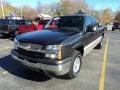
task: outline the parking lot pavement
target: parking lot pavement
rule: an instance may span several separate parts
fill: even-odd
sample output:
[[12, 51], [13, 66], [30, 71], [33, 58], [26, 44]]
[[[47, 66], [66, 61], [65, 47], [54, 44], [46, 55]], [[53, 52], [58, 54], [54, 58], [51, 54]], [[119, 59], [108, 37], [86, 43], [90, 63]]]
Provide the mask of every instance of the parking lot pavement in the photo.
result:
[[26, 69], [20, 65], [15, 62], [11, 57], [10, 54], [10, 50], [13, 46], [13, 42], [9, 40], [5, 39], [6, 40], [0, 39], [0, 45], [4, 46], [8, 46], [10, 48], [0, 50], [0, 90], [42, 90], [98, 90], [99, 86], [99, 82], [101, 73], [101, 66], [103, 62], [104, 50], [106, 39], [107, 36], [109, 36], [108, 55], [106, 68], [105, 83], [105, 90], [118, 90], [120, 89], [119, 85], [120, 81], [119, 77], [120, 75], [120, 69], [119, 71], [120, 62], [119, 57], [120, 49], [119, 44], [120, 46], [119, 35], [120, 37], [120, 32], [115, 31], [117, 32], [108, 31], [106, 34], [104, 41], [104, 47], [100, 50], [95, 49], [90, 52], [87, 56], [83, 58], [83, 61], [81, 71], [79, 76], [74, 79], [70, 80], [66, 80], [65, 78], [57, 77], [50, 77], [44, 74], [42, 71], [38, 73], [37, 72], [33, 72]]
[[13, 48], [13, 42], [11, 40], [7, 39], [1, 39], [0, 37], [0, 52], [7, 50], [9, 50]]
[[112, 32], [112, 31], [108, 33], [109, 35], [109, 44], [108, 53], [108, 57], [106, 69], [106, 75], [105, 86], [105, 90], [120, 90], [120, 32], [118, 31]]

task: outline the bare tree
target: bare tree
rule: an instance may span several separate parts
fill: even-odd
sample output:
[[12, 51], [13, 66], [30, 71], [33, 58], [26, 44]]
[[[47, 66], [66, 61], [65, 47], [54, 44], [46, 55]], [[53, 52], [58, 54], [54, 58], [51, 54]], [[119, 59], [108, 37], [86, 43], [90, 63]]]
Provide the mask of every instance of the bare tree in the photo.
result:
[[[5, 16], [9, 15], [10, 13], [14, 11], [15, 7], [13, 6], [9, 3], [4, 1], [3, 4], [4, 12]], [[0, 17], [2, 17], [2, 12], [0, 10]]]
[[38, 15], [40, 13], [47, 14], [51, 15], [52, 13], [51, 8], [51, 4], [42, 4], [39, 0], [37, 3], [36, 10]]
[[37, 2], [36, 10], [38, 14], [42, 12], [42, 5], [40, 1]]
[[73, 14], [79, 10], [82, 9], [88, 12], [90, 12], [91, 9], [89, 5], [83, 0], [60, 0], [60, 3], [58, 3], [52, 6], [52, 10], [54, 14], [52, 15], [68, 15]]
[[119, 10], [114, 19], [115, 21], [119, 21], [120, 23], [120, 12]]
[[113, 17], [112, 16], [112, 10], [109, 8], [105, 9], [104, 9], [102, 14], [101, 21], [105, 23], [110, 23], [111, 22]]
[[[23, 14], [22, 15], [27, 18], [31, 19], [35, 19], [34, 18], [37, 14], [36, 10], [33, 8], [29, 6], [26, 5], [22, 7], [22, 11]], [[19, 12], [20, 14], [20, 10], [21, 8], [19, 8]]]

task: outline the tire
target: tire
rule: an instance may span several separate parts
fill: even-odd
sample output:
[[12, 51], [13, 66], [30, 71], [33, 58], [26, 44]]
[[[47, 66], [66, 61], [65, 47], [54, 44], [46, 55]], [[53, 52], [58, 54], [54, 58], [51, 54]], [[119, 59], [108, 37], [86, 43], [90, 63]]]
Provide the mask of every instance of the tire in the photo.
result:
[[112, 29], [112, 31], [115, 31], [115, 29]]
[[[68, 80], [69, 79], [72, 79], [79, 75], [82, 63], [81, 57], [82, 57], [80, 52], [76, 50], [74, 52], [73, 51], [72, 60], [69, 71], [67, 75]], [[75, 65], [76, 65], [76, 66], [75, 67]]]
[[96, 49], [102, 49], [103, 45], [103, 37], [99, 44], [94, 48]]
[[16, 30], [14, 34], [14, 36], [15, 38], [18, 34], [18, 30]]

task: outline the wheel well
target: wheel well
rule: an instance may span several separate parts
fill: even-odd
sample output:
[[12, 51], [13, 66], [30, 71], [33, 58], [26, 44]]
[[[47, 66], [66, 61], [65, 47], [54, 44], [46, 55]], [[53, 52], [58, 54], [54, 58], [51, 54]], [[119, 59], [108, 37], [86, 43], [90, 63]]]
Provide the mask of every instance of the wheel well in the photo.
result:
[[80, 51], [83, 57], [84, 53], [84, 46], [79, 46], [81, 47], [76, 48], [76, 50]]
[[104, 38], [104, 33], [102, 35]]

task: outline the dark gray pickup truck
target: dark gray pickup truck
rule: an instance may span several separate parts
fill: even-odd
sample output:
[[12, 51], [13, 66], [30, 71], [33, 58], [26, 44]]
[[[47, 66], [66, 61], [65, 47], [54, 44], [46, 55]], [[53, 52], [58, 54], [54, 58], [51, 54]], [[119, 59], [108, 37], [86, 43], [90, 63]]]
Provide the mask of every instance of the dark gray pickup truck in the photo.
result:
[[27, 33], [20, 35], [17, 36], [14, 41], [15, 46], [13, 50], [11, 52], [12, 57], [18, 62], [24, 66], [30, 69], [37, 70], [42, 70], [48, 73], [48, 74], [51, 73], [57, 75], [66, 75], [71, 79], [75, 77], [79, 74], [82, 63], [82, 57], [83, 57], [89, 53], [93, 48], [96, 48], [101, 49], [102, 47], [102, 42], [104, 35], [104, 29], [102, 30], [100, 29], [95, 17], [82, 14], [78, 14], [76, 15], [66, 16], [62, 16], [56, 17], [49, 21], [42, 31], [36, 31]]

